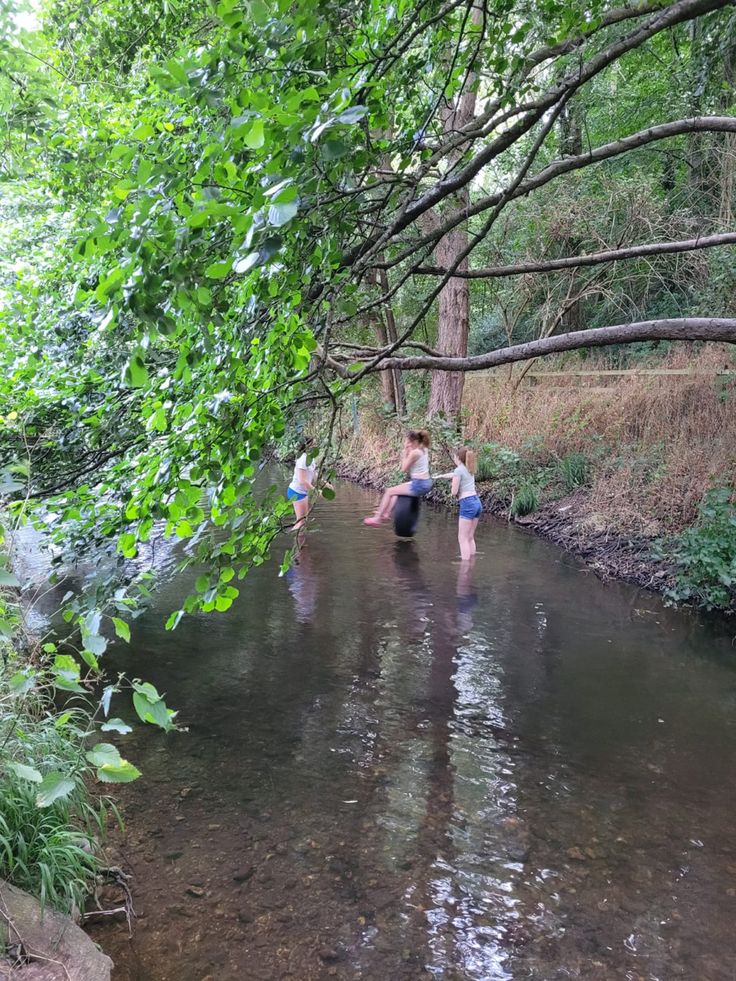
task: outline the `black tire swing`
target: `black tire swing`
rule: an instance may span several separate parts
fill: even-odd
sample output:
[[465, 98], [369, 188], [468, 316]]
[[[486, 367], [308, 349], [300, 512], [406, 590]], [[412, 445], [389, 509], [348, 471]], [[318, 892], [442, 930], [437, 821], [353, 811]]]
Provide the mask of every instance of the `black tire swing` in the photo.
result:
[[398, 537], [407, 538], [413, 537], [417, 527], [420, 509], [420, 498], [415, 496], [405, 495], [397, 495], [393, 515], [394, 527], [395, 533]]

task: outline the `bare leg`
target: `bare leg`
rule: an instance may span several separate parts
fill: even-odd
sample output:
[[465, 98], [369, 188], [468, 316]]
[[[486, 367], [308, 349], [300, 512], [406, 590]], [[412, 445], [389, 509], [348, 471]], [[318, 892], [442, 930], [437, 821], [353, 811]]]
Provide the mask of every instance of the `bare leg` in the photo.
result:
[[476, 550], [475, 534], [477, 527], [479, 519], [475, 518], [470, 522], [471, 528], [469, 535], [470, 546], [470, 550], [471, 556], [475, 556]]
[[296, 540], [299, 548], [303, 547], [306, 541], [305, 527], [309, 509], [309, 502], [307, 497], [301, 500], [294, 500], [293, 504], [296, 520], [294, 527], [296, 534]]
[[396, 503], [396, 496], [403, 495], [411, 496], [411, 482], [406, 482], [389, 488], [385, 491], [378, 508], [375, 513], [376, 517], [383, 520], [389, 517]]
[[458, 539], [460, 547], [461, 559], [465, 561], [469, 560], [473, 554], [473, 545], [472, 541], [473, 527], [473, 521], [460, 517], [458, 520]]

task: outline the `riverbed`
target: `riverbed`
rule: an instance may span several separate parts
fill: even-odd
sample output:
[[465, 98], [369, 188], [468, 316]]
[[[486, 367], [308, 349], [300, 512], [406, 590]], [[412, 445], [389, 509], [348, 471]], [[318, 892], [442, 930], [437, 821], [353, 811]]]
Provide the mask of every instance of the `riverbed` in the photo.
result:
[[132, 645], [114, 653], [115, 667], [155, 683], [188, 732], [135, 731], [120, 746], [145, 776], [121, 792], [127, 829], [116, 854], [130, 872], [138, 920], [132, 937], [112, 918], [96, 924], [92, 935], [116, 961], [116, 981], [254, 981], [327, 979], [482, 981], [573, 978], [714, 981], [736, 977], [733, 925], [736, 906], [736, 650], [725, 624], [665, 608], [659, 598], [622, 583], [602, 584], [583, 564], [551, 545], [491, 518], [478, 526], [478, 555], [473, 566], [457, 562], [456, 519], [427, 509], [415, 541], [398, 542], [388, 529], [366, 529], [359, 520], [375, 502], [373, 494], [347, 484], [333, 502], [321, 504], [300, 563], [280, 579], [276, 560], [253, 571], [229, 613], [185, 618], [174, 633], [163, 630], [166, 618], [188, 592], [192, 581], [165, 568], [154, 606], [133, 625]]

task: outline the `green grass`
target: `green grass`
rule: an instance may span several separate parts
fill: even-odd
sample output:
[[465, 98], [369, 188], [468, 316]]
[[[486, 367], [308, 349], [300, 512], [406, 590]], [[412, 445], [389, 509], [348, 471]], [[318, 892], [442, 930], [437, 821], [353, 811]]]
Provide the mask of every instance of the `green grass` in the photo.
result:
[[522, 483], [514, 493], [510, 509], [512, 515], [517, 516], [524, 516], [529, 514], [536, 510], [539, 505], [540, 494], [540, 490], [537, 485], [530, 483]]
[[[104, 837], [109, 801], [101, 800], [98, 808], [92, 806], [84, 777], [91, 771], [84, 758], [84, 713], [70, 709], [60, 712], [49, 698], [38, 692], [19, 692], [12, 687], [11, 680], [21, 662], [6, 643], [2, 652], [9, 659], [0, 661], [0, 876], [37, 897], [42, 904], [69, 913], [82, 909], [99, 867], [98, 841]], [[74, 782], [70, 794], [43, 807], [38, 807], [39, 782], [31, 776], [34, 772], [43, 775], [58, 771]]]
[[585, 455], [578, 452], [571, 452], [560, 459], [557, 467], [561, 481], [568, 492], [571, 492], [577, 488], [583, 486], [588, 482], [589, 476], [589, 464]]
[[4, 778], [0, 793], [0, 875], [17, 886], [38, 897], [41, 903], [68, 913], [83, 909], [90, 885], [99, 866], [99, 861], [95, 854], [96, 843], [83, 813], [85, 808], [78, 799], [54, 804], [45, 808], [37, 807], [35, 785], [17, 778]]

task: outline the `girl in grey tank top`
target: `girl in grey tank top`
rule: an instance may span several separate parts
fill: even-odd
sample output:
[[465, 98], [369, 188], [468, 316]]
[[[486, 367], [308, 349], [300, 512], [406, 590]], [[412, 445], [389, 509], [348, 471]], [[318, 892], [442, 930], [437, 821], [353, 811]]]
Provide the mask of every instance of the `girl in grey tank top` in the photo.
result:
[[451, 493], [459, 499], [459, 510], [458, 538], [462, 561], [472, 560], [476, 554], [475, 531], [483, 508], [476, 491], [474, 474], [475, 470], [475, 454], [470, 448], [462, 447], [452, 451], [451, 455], [456, 465], [455, 470], [451, 473], [439, 475], [440, 477], [452, 479]]

